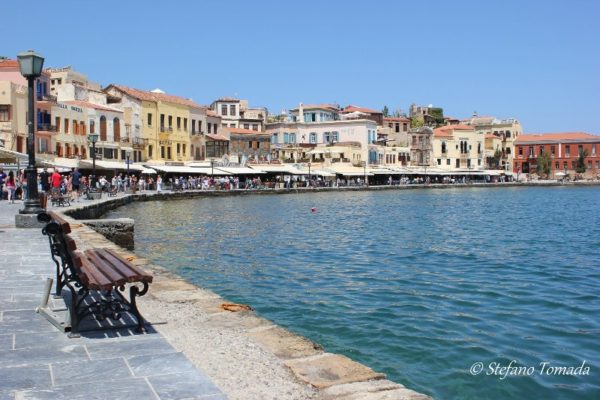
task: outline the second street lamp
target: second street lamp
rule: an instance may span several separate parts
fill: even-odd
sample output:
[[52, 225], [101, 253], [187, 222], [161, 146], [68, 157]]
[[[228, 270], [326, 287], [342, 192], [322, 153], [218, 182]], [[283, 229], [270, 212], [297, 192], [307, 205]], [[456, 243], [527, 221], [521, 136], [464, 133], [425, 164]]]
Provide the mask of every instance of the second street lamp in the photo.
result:
[[95, 147], [97, 140], [98, 142], [99, 134], [95, 133], [93, 133], [88, 135], [89, 139], [92, 144], [92, 159], [93, 167], [92, 178], [91, 178], [89, 183], [91, 188], [95, 188], [96, 172], [96, 166], [95, 162], [96, 158], [96, 151]]
[[27, 194], [23, 209], [19, 210], [19, 214], [36, 214], [43, 211], [38, 197], [37, 182], [37, 172], [35, 164], [35, 112], [34, 95], [35, 81], [42, 73], [44, 58], [30, 49], [29, 51], [17, 55], [19, 64], [20, 72], [27, 80], [28, 84], [28, 113], [27, 117], [28, 131], [27, 147], [28, 159], [28, 165], [26, 169], [27, 181]]
[[129, 169], [130, 161], [131, 151], [126, 151], [126, 173], [128, 177], [129, 175]]

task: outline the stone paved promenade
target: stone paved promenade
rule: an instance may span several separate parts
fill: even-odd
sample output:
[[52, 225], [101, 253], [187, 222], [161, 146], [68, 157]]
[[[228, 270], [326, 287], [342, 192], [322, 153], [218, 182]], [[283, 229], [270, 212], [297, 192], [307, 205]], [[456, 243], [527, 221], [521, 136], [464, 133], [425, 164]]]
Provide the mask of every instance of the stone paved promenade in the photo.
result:
[[181, 352], [177, 352], [160, 334], [151, 329], [148, 334], [138, 335], [126, 330], [83, 333], [81, 339], [70, 339], [34, 310], [40, 304], [45, 280], [54, 275], [55, 267], [50, 257], [47, 239], [39, 229], [18, 229], [14, 227], [14, 216], [22, 205], [20, 201], [13, 205], [0, 200], [0, 399], [204, 399], [221, 400], [226, 398], [204, 373], [196, 368]]

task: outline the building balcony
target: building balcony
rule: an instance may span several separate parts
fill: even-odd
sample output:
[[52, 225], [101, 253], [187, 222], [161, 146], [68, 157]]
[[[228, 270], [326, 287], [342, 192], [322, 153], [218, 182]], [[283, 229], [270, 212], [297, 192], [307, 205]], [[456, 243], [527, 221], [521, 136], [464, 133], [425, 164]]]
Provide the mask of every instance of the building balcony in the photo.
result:
[[40, 131], [53, 132], [57, 132], [57, 129], [55, 125], [52, 125], [48, 123], [38, 123], [37, 126], [37, 130]]
[[57, 97], [53, 95], [38, 93], [37, 92], [36, 99], [38, 101], [44, 101], [56, 103], [57, 101]]
[[411, 147], [412, 149], [419, 150], [431, 150], [432, 148], [431, 144], [418, 143], [416, 144], [412, 144]]
[[130, 143], [130, 138], [128, 137], [121, 137], [120, 140], [121, 143]]
[[161, 126], [160, 128], [160, 132], [165, 133], [171, 133], [173, 132], [173, 128], [171, 127]]

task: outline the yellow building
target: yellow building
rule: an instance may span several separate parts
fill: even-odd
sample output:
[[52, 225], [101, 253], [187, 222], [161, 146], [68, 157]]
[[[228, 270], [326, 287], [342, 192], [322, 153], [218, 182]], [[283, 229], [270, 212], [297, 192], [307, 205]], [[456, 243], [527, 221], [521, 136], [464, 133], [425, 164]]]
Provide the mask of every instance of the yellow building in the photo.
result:
[[[203, 108], [191, 100], [167, 94], [159, 90], [145, 91], [118, 85], [110, 85], [104, 90], [114, 98], [110, 105], [117, 107], [124, 106], [133, 110], [133, 115], [139, 115], [139, 124], [141, 128], [139, 139], [143, 145], [141, 161], [172, 162], [184, 162], [192, 159], [190, 134], [192, 129], [190, 109]], [[137, 121], [130, 122], [135, 126]]]
[[449, 125], [434, 129], [433, 140], [433, 165], [437, 168], [450, 171], [467, 170], [484, 170], [484, 135], [475, 131], [474, 127], [467, 125], [459, 124], [461, 125]]

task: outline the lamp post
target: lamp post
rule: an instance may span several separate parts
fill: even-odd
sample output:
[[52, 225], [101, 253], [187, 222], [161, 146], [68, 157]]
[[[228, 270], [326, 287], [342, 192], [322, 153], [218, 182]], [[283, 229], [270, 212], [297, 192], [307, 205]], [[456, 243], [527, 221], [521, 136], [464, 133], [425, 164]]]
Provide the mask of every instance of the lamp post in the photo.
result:
[[34, 84], [36, 79], [41, 75], [44, 61], [43, 57], [31, 50], [17, 55], [19, 64], [20, 72], [28, 81], [28, 138], [27, 142], [28, 164], [26, 170], [28, 190], [23, 209], [19, 210], [19, 214], [36, 214], [43, 211], [38, 197], [37, 182], [37, 171], [35, 165], [35, 125]]
[[214, 174], [214, 166], [215, 160], [213, 159], [210, 160], [211, 168], [211, 178], [213, 178]]
[[95, 133], [91, 133], [90, 135], [89, 133], [89, 138], [92, 144], [92, 154], [93, 170], [92, 179], [90, 179], [90, 186], [95, 189], [96, 170], [96, 166], [95, 162], [96, 158], [96, 154], [95, 145], [99, 138], [99, 134]]
[[311, 179], [312, 181], [311, 172], [311, 162], [308, 162], [309, 177], [309, 181], [308, 183], [310, 187], [311, 185]]

